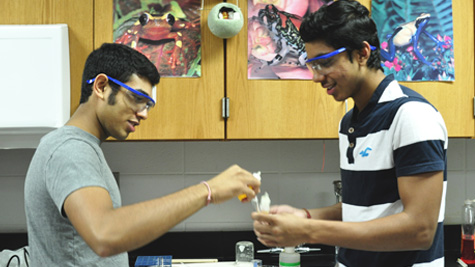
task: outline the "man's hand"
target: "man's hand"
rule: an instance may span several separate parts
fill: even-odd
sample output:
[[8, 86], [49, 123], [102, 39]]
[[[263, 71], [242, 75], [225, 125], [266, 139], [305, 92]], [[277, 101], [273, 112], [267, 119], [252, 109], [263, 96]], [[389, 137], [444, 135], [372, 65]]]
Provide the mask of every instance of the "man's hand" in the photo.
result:
[[281, 214], [285, 213], [292, 214], [298, 217], [305, 218], [307, 218], [307, 214], [306, 213], [303, 209], [299, 209], [288, 205], [274, 205], [276, 206], [271, 206], [269, 213], [274, 214]]
[[310, 220], [289, 213], [275, 214], [260, 213], [254, 212], [250, 215], [254, 221], [254, 231], [259, 241], [263, 244], [270, 247], [275, 246], [281, 247], [290, 246], [295, 246], [307, 242], [308, 238], [306, 231], [306, 225]]
[[261, 182], [257, 179], [249, 172], [243, 169], [237, 165], [233, 165], [212, 179], [208, 181], [208, 183], [211, 189], [212, 199], [212, 203], [216, 204], [224, 202], [232, 198], [242, 194], [246, 194], [248, 198], [242, 201], [247, 202], [254, 198], [260, 190]]

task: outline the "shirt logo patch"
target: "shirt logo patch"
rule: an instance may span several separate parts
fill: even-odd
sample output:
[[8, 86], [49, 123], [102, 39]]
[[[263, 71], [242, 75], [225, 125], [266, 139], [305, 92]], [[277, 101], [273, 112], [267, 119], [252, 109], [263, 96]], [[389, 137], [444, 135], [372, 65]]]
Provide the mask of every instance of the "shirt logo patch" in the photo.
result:
[[370, 147], [368, 147], [366, 148], [359, 153], [362, 157], [366, 157], [369, 156], [369, 151], [373, 151], [372, 150]]

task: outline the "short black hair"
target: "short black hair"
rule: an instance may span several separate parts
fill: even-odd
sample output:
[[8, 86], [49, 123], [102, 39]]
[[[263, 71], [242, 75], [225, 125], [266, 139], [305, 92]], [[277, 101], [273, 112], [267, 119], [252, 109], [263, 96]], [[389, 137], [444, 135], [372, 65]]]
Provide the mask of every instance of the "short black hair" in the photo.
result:
[[[94, 78], [99, 74], [103, 73], [125, 83], [129, 81], [132, 75], [135, 74], [141, 78], [145, 78], [153, 85], [159, 84], [160, 76], [156, 67], [146, 56], [134, 49], [123, 44], [109, 43], [104, 43], [101, 47], [93, 51], [88, 57], [85, 64], [82, 80], [80, 104], [87, 102], [92, 92], [92, 84], [87, 84], [87, 80]], [[119, 87], [113, 83], [110, 83], [114, 89], [118, 89]]]
[[376, 25], [373, 20], [369, 17], [369, 10], [358, 2], [353, 0], [339, 0], [320, 7], [320, 9], [304, 18], [300, 27], [300, 33], [301, 37], [304, 42], [321, 41], [336, 49], [343, 47], [347, 49], [350, 61], [352, 60], [351, 53], [354, 50], [358, 50], [363, 48], [363, 41], [367, 41], [371, 45], [377, 47], [371, 53], [367, 63], [368, 68], [381, 69], [380, 46]]

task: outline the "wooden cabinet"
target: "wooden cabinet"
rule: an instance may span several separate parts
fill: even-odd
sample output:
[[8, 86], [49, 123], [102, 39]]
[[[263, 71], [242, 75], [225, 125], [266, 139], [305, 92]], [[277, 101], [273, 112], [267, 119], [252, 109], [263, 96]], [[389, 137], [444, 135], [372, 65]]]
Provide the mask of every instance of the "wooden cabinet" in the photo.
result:
[[[142, 124], [137, 132], [131, 135], [128, 139], [148, 139], [173, 140], [196, 139], [287, 139], [310, 138], [337, 138], [338, 123], [345, 110], [345, 103], [336, 103], [333, 98], [327, 96], [324, 90], [309, 81], [271, 81], [267, 80], [253, 81], [247, 79], [247, 39], [246, 22], [240, 34], [225, 41], [213, 35], [207, 27], [207, 16], [211, 8], [222, 1], [206, 0], [203, 7], [201, 24], [202, 42], [202, 78], [163, 78], [158, 87], [158, 108], [152, 111], [147, 121]], [[104, 42], [112, 42], [112, 0], [95, 0], [95, 48]], [[221, 101], [222, 97], [229, 97], [230, 117], [226, 120], [221, 117]], [[246, 1], [241, 1], [241, 9], [246, 15], [247, 5]], [[225, 58], [224, 41], [227, 45]]]
[[[475, 74], [474, 48], [474, 1], [452, 1], [453, 9], [453, 16], [455, 59], [455, 81], [451, 82], [414, 82], [410, 83], [406, 82], [402, 84], [419, 92], [433, 104], [441, 113], [445, 121], [448, 131], [449, 137], [475, 137], [474, 103], [475, 87], [474, 72]], [[366, 6], [370, 6], [370, 0], [361, 0]]]
[[[93, 0], [63, 0], [59, 1], [43, 0], [15, 0], [13, 1], [7, 0], [5, 1], [0, 1], [0, 24], [55, 24], [64, 23], [68, 25], [70, 55], [71, 89], [71, 113], [78, 108], [80, 96], [82, 74], [85, 61], [87, 57], [93, 48]], [[50, 74], [55, 76], [55, 73]]]
[[[207, 26], [207, 15], [212, 7], [222, 1], [205, 0], [202, 15], [202, 64], [203, 70], [201, 78], [163, 78], [159, 86], [158, 108], [152, 112], [149, 118], [131, 138], [136, 139], [184, 140], [189, 139], [224, 139], [231, 140], [254, 139], [311, 139], [338, 138], [338, 122], [346, 111], [345, 102], [336, 102], [321, 86], [310, 81], [296, 80], [248, 80], [247, 75], [247, 19], [240, 34], [224, 41], [212, 35]], [[453, 1], [454, 37], [456, 72], [456, 80], [452, 82], [419, 82], [403, 84], [421, 93], [438, 108], [444, 117], [450, 137], [475, 137], [475, 121], [473, 117], [474, 79], [474, 38], [473, 15], [474, 9], [472, 1]], [[112, 39], [112, 0], [96, 0], [95, 46]], [[229, 118], [225, 120], [221, 117], [221, 100], [224, 96], [229, 98]], [[247, 1], [238, 1], [238, 6], [247, 18]], [[370, 6], [370, 0], [362, 0], [363, 5]], [[352, 109], [353, 102], [349, 100], [347, 106]]]
[[[137, 132], [130, 135], [131, 140], [225, 140], [260, 139], [314, 139], [337, 138], [338, 122], [345, 112], [345, 103], [334, 101], [321, 86], [310, 81], [296, 80], [248, 80], [247, 75], [247, 19], [240, 34], [224, 41], [210, 33], [207, 24], [207, 17], [211, 8], [222, 1], [216, 0], [204, 0], [201, 25], [202, 78], [163, 78], [158, 86], [157, 95], [157, 107], [151, 111], [149, 119], [142, 124]], [[113, 0], [63, 0], [59, 1], [43, 0], [18, 0], [14, 1], [0, 1], [0, 24], [41, 24], [64, 23], [68, 24], [69, 32], [71, 64], [71, 107], [72, 113], [77, 108], [80, 96], [80, 87], [84, 63], [89, 53], [105, 42], [112, 42]], [[475, 122], [473, 114], [473, 101], [475, 93], [474, 38], [474, 3], [470, 1], [452, 1], [453, 8], [455, 60], [455, 82], [419, 82], [403, 84], [421, 93], [438, 108], [444, 117], [450, 137], [475, 137]], [[230, 117], [226, 120], [221, 117], [221, 100], [224, 96], [229, 98]], [[238, 1], [238, 5], [247, 18], [247, 1]], [[370, 6], [370, 0], [360, 0], [365, 6]], [[353, 102], [349, 101], [348, 108], [352, 108]]]
[[[226, 66], [227, 72], [226, 93], [230, 100], [230, 116], [227, 122], [227, 139], [293, 139], [338, 138], [338, 124], [345, 111], [345, 102], [335, 102], [333, 97], [327, 95], [325, 89], [309, 80], [248, 80], [247, 57], [248, 49], [247, 18], [243, 28], [239, 34], [227, 41], [227, 53]], [[239, 5], [245, 17], [247, 17], [247, 1], [239, 1]]]
[[[401, 83], [416, 90], [429, 100], [442, 114], [448, 130], [449, 137], [475, 137], [474, 105], [475, 85], [474, 75], [475, 71], [474, 46], [474, 1], [452, 1], [453, 9], [454, 42], [455, 54], [455, 81], [451, 82], [427, 82]], [[370, 0], [364, 0], [369, 4]]]
[[[420, 93], [430, 101], [442, 114], [448, 130], [449, 137], [475, 137], [474, 105], [475, 85], [474, 75], [475, 71], [474, 48], [474, 1], [452, 1], [453, 9], [454, 44], [455, 52], [455, 81], [451, 82], [427, 82], [401, 83], [404, 85], [414, 89]], [[370, 0], [365, 0], [366, 4], [369, 5]]]
[[[212, 35], [207, 25], [207, 16], [210, 10], [218, 1], [213, 1], [205, 0], [202, 13], [201, 28], [202, 78], [162, 78], [157, 88], [157, 105], [150, 113], [149, 118], [140, 125], [137, 131], [129, 136], [128, 140], [214, 140], [225, 139], [225, 125], [224, 120], [221, 116], [221, 100], [224, 96], [225, 89], [224, 84], [224, 41]], [[113, 26], [113, 0], [95, 0], [95, 34], [94, 43], [97, 49], [103, 42], [112, 42]]]
[[[236, 36], [227, 41], [227, 75], [226, 92], [230, 100], [230, 117], [227, 124], [227, 139], [318, 138], [337, 138], [338, 121], [344, 113], [344, 104], [335, 102], [331, 96], [327, 96], [321, 86], [310, 81], [252, 80], [247, 80], [247, 41], [246, 22], [243, 30]], [[455, 82], [423, 82], [401, 83], [423, 94], [441, 113], [445, 120], [450, 137], [473, 137], [475, 133], [475, 125], [473, 105], [475, 91], [474, 74], [474, 1], [452, 1], [453, 7], [455, 59]], [[247, 14], [247, 1], [238, 1], [242, 12]], [[365, 6], [370, 7], [371, 0], [360, 0]], [[349, 108], [354, 104], [350, 103]]]

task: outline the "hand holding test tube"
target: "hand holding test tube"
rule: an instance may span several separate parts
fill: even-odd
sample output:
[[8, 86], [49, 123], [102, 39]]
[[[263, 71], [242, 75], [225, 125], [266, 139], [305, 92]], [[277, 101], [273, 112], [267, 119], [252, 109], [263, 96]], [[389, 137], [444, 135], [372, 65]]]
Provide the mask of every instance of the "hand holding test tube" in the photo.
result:
[[[256, 211], [259, 212], [263, 211], [268, 213], [270, 209], [271, 201], [268, 193], [266, 191], [261, 197], [259, 202], [259, 197], [257, 196], [253, 199], [251, 201]], [[260, 171], [252, 174], [257, 179], [261, 181], [261, 172]]]
[[[257, 180], [261, 181], [261, 172], [259, 171], [255, 173], [253, 173], [253, 175]], [[247, 195], [246, 194], [242, 194], [238, 196], [238, 198], [241, 202], [242, 201], [246, 199], [247, 199]], [[252, 189], [253, 189], [252, 186], [247, 186]]]

